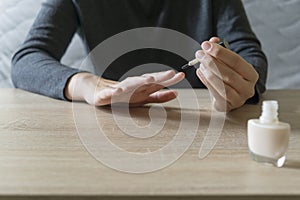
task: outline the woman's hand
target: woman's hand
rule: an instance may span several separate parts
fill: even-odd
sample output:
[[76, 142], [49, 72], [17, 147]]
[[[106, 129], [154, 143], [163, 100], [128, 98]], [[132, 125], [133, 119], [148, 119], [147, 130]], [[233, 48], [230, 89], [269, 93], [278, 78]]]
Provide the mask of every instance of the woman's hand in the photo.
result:
[[246, 61], [240, 56], [234, 52], [221, 46], [216, 43], [220, 40], [215, 37], [207, 41], [203, 42], [201, 46], [203, 50], [197, 51], [196, 53], [196, 57], [201, 63], [199, 68], [196, 72], [199, 78], [207, 87], [211, 93], [213, 97], [214, 106], [217, 110], [222, 111], [229, 111], [236, 108], [240, 107], [250, 98], [254, 96], [255, 92], [255, 85], [259, 77], [258, 73], [256, 71], [251, 64]]
[[100, 106], [108, 105], [114, 103], [129, 103], [130, 106], [138, 106], [150, 103], [163, 103], [175, 99], [177, 94], [174, 90], [159, 91], [164, 88], [175, 84], [184, 79], [184, 73], [176, 73], [172, 70], [163, 72], [145, 74], [141, 76], [131, 77], [127, 78], [123, 81], [119, 82], [104, 79], [89, 73], [80, 73], [73, 76], [69, 81], [65, 89], [65, 95], [67, 99], [77, 101], [85, 101], [91, 105]]

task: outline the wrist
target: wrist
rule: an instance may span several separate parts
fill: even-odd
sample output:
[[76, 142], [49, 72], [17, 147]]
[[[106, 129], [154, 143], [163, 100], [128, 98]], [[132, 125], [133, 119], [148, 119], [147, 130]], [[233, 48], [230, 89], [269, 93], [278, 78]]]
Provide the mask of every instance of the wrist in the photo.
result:
[[86, 82], [91, 79], [94, 75], [85, 72], [81, 72], [74, 75], [69, 79], [66, 85], [64, 92], [66, 98], [71, 101], [84, 101], [84, 90], [86, 87]]
[[94, 97], [95, 90], [100, 91], [106, 88], [112, 88], [114, 84], [118, 83], [118, 82], [101, 78], [98, 76], [94, 75], [90, 73], [89, 73], [84, 72], [73, 75], [68, 82], [65, 91], [65, 95], [68, 100], [79, 101], [85, 101], [90, 104], [92, 104]]

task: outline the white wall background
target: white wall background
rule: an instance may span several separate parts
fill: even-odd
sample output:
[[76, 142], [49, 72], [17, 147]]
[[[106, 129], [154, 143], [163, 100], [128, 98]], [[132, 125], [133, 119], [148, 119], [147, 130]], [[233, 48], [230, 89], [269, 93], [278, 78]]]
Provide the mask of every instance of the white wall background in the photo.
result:
[[[40, 8], [42, 0], [0, 0], [0, 88], [6, 88], [13, 87], [10, 77], [11, 58], [13, 54], [23, 41], [24, 41], [28, 31], [36, 16]], [[85, 54], [84, 48], [80, 38], [76, 35], [73, 40], [67, 52], [63, 58], [62, 57], [62, 62], [67, 65], [73, 67], [79, 67], [83, 58], [84, 58]]]
[[250, 22], [255, 32], [261, 41], [269, 62], [269, 69], [267, 87], [269, 89], [296, 88], [300, 89], [300, 11], [300, 0], [243, 0]]

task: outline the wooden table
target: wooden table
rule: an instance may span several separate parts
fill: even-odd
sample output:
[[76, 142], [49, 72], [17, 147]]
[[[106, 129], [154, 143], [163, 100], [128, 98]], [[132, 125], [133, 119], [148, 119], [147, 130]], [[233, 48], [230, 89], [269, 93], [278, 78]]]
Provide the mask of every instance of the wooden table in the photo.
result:
[[[130, 142], [126, 136], [118, 136], [120, 131], [113, 131], [106, 133], [113, 142], [125, 148], [145, 151], [145, 145], [157, 144], [157, 146], [166, 144], [172, 138], [167, 132], [177, 126], [175, 122], [181, 110], [186, 110], [190, 112], [200, 113], [200, 130], [191, 146], [179, 160], [170, 166], [155, 172], [143, 174], [131, 174], [116, 171], [102, 164], [91, 155], [82, 144], [77, 133], [72, 110], [72, 103], [56, 100], [19, 90], [11, 89], [0, 89], [0, 199], [19, 199], [23, 197], [27, 199], [37, 198], [58, 199], [96, 199], [100, 197], [104, 199], [146, 199], [156, 197], [163, 199], [215, 199], [250, 199], [255, 198], [264, 199], [300, 199], [300, 91], [295, 90], [285, 91], [268, 91], [262, 98], [279, 100], [280, 106], [280, 120], [291, 123], [292, 131], [289, 149], [287, 154], [288, 160], [284, 168], [276, 168], [272, 166], [257, 163], [251, 160], [248, 154], [246, 131], [246, 123], [248, 119], [258, 117], [260, 113], [260, 105], [247, 105], [240, 109], [227, 114], [224, 129], [213, 151], [203, 160], [198, 159], [198, 153], [203, 136], [203, 132], [210, 122], [206, 120], [210, 112], [210, 104], [208, 92], [204, 90], [196, 90], [200, 103], [200, 110], [195, 110], [193, 106], [189, 103], [191, 99], [191, 90], [179, 90], [180, 94], [186, 98], [186, 104], [180, 109], [176, 100], [166, 104], [168, 117], [164, 134], [158, 134], [149, 141], [140, 139], [141, 144]], [[96, 109], [96, 115], [102, 117], [104, 125], [107, 125], [107, 130], [117, 130], [112, 120], [112, 115], [109, 108]], [[136, 108], [131, 110], [131, 116], [140, 123], [149, 123], [147, 108]], [[82, 114], [93, 107], [82, 103], [75, 103], [76, 107], [81, 109]]]

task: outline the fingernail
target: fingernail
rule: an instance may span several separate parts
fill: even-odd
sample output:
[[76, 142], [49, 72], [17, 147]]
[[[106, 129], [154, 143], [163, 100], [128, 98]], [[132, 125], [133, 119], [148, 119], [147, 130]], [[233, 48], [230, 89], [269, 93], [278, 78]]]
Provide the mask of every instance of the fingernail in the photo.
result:
[[200, 51], [198, 51], [196, 57], [197, 55], [197, 57], [199, 60], [203, 59], [204, 55], [205, 56], [204, 52]]
[[206, 50], [206, 51], [210, 50], [211, 46], [212, 46], [209, 42], [206, 42], [202, 43], [201, 47], [202, 45], [202, 49]]

